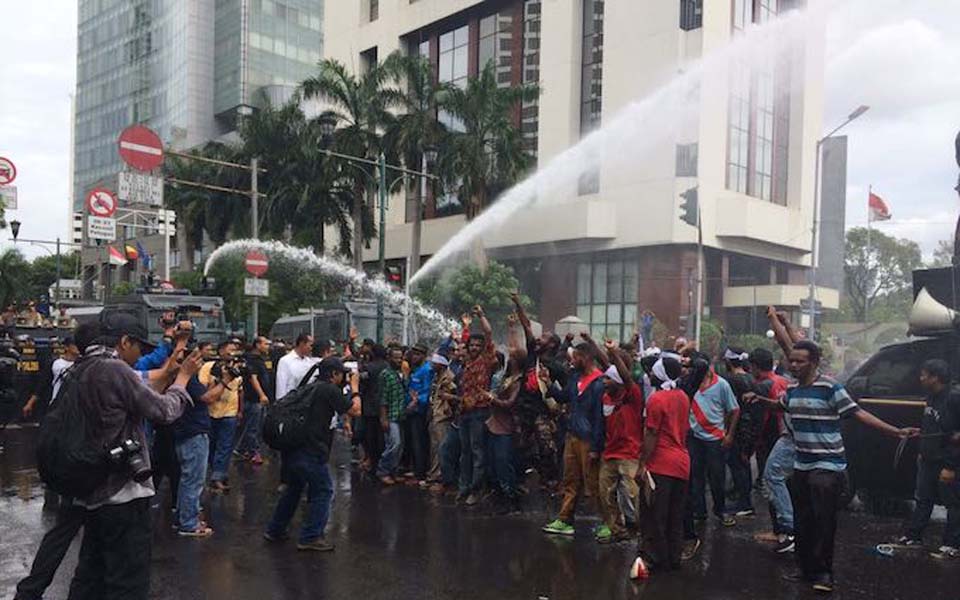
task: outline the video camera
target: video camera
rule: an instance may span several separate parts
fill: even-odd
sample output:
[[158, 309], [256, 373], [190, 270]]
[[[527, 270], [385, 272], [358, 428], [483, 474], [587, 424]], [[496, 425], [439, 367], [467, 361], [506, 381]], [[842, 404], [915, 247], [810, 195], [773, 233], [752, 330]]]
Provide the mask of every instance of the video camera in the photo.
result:
[[211, 375], [217, 378], [221, 378], [225, 371], [235, 378], [246, 378], [250, 372], [249, 368], [245, 360], [239, 357], [233, 357], [228, 359], [220, 359], [216, 360], [211, 368]]

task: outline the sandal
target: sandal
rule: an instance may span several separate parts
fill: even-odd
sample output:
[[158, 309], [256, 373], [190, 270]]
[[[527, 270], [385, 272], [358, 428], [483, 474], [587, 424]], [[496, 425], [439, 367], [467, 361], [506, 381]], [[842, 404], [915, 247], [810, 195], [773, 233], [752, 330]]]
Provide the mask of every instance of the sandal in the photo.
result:
[[186, 537], [203, 538], [208, 537], [214, 533], [213, 529], [202, 522], [196, 529], [191, 531], [185, 530], [178, 530], [178, 535], [181, 536]]

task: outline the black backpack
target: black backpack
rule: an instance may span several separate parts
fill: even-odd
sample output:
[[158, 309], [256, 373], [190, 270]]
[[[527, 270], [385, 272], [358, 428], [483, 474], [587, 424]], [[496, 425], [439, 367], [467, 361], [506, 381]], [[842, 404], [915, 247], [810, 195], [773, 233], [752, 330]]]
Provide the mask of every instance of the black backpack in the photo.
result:
[[308, 424], [309, 416], [317, 383], [307, 385], [308, 381], [319, 366], [319, 363], [312, 366], [297, 387], [269, 406], [263, 419], [262, 430], [263, 440], [272, 448], [282, 452], [296, 450], [306, 445], [309, 441], [310, 431]]
[[97, 443], [97, 421], [89, 415], [79, 379], [86, 370], [99, 360], [80, 361], [65, 373], [56, 400], [41, 422], [36, 450], [38, 472], [43, 482], [51, 489], [61, 495], [77, 498], [85, 498], [105, 484], [111, 469], [107, 452], [103, 446]]

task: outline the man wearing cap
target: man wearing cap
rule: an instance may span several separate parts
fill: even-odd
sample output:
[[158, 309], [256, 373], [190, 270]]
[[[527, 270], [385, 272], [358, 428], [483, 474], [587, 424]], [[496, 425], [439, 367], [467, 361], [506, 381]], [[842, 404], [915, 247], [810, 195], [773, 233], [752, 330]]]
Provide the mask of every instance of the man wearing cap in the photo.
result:
[[[321, 361], [318, 370], [318, 382], [311, 385], [312, 397], [307, 419], [310, 437], [305, 446], [282, 455], [282, 467], [283, 479], [287, 485], [277, 504], [263, 537], [270, 542], [281, 542], [287, 538], [287, 529], [305, 488], [307, 492], [307, 510], [302, 522], [297, 549], [304, 551], [333, 551], [334, 545], [325, 539], [324, 531], [329, 517], [333, 494], [333, 481], [327, 464], [333, 440], [333, 432], [328, 425], [336, 414], [355, 416], [361, 413], [361, 400], [359, 390], [359, 373], [349, 372], [339, 358], [329, 357]], [[349, 398], [342, 392], [348, 372], [351, 392]]]
[[228, 469], [234, 446], [237, 421], [242, 418], [242, 409], [243, 388], [241, 378], [233, 366], [234, 355], [238, 348], [232, 340], [226, 340], [218, 346], [218, 360], [205, 363], [198, 374], [199, 383], [208, 389], [201, 399], [208, 407], [210, 419], [210, 489], [216, 492], [227, 492], [230, 488], [228, 481]]
[[[145, 419], [164, 424], [173, 423], [191, 402], [185, 386], [200, 367], [199, 353], [195, 352], [179, 361], [168, 361], [168, 371], [175, 376], [172, 384], [163, 395], [154, 391], [132, 367], [144, 351], [152, 350], [145, 327], [132, 315], [116, 312], [101, 315], [101, 332], [72, 369], [84, 394], [85, 406], [96, 413], [99, 427], [95, 437], [106, 449], [127, 438], [136, 442], [138, 457], [149, 467], [150, 459], [142, 424]], [[105, 484], [85, 498], [75, 499], [76, 504], [86, 509], [84, 524], [85, 532], [70, 593], [70, 598], [115, 598], [146, 599], [149, 591], [151, 540], [150, 498], [155, 492], [150, 477], [136, 481], [128, 470], [118, 469], [110, 474]]]
[[418, 342], [411, 349], [409, 353], [409, 359], [411, 371], [407, 393], [407, 421], [410, 432], [411, 447], [414, 465], [414, 474], [421, 487], [426, 487], [427, 471], [429, 464], [429, 451], [430, 445], [427, 422], [430, 405], [430, 391], [434, 374], [432, 365], [426, 361], [428, 351], [425, 345]]

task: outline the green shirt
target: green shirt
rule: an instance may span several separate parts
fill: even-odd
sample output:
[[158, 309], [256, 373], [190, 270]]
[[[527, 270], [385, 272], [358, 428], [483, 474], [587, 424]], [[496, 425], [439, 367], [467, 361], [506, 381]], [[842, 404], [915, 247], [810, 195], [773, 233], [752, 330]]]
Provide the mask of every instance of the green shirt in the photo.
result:
[[399, 373], [392, 368], [384, 368], [379, 375], [379, 388], [381, 392], [381, 398], [382, 404], [386, 409], [386, 415], [389, 422], [398, 422], [402, 420], [404, 416], [405, 392]]

